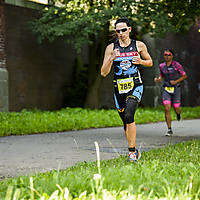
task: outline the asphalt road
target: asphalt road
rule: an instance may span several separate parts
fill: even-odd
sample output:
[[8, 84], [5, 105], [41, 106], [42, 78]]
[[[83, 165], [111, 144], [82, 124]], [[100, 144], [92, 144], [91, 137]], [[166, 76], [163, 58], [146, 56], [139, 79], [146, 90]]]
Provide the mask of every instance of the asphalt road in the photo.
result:
[[[22, 175], [26, 175], [34, 173], [43, 172], [54, 169], [64, 169], [82, 161], [96, 161], [96, 152], [94, 142], [97, 141], [100, 148], [100, 159], [103, 160], [115, 158], [122, 154], [127, 154], [127, 144], [122, 127], [115, 127], [113, 128], [109, 128], [91, 129], [79, 131], [72, 131], [56, 133], [50, 133], [21, 136], [16, 136], [0, 137], [0, 179], [4, 179], [6, 177], [14, 177]], [[178, 122], [173, 120], [172, 124], [174, 133], [172, 137], [163, 136], [167, 130], [165, 122], [140, 125], [137, 125], [137, 135], [136, 139], [137, 147], [142, 151], [147, 151], [151, 149], [164, 147], [170, 143], [175, 144], [179, 142], [195, 139], [200, 139], [200, 119], [194, 120], [185, 120]]]

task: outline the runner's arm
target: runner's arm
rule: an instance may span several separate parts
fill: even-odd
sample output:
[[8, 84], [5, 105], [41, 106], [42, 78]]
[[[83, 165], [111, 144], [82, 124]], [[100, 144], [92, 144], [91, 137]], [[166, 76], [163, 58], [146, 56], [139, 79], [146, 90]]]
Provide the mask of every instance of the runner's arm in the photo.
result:
[[155, 83], [163, 81], [164, 78], [160, 76], [159, 77], [155, 77], [154, 80], [154, 82], [157, 82]]
[[113, 61], [115, 58], [112, 53], [113, 53], [113, 49], [114, 45], [113, 43], [109, 45], [108, 45], [105, 51], [103, 63], [101, 69], [101, 75], [104, 77], [106, 77], [109, 73], [111, 69], [111, 67], [113, 63]]
[[138, 59], [134, 59], [134, 64], [140, 64], [146, 67], [152, 67], [153, 63], [152, 59], [149, 53], [148, 52], [146, 45], [142, 42], [140, 41], [136, 41], [136, 44], [138, 51], [141, 56], [141, 58], [139, 57]]
[[159, 66], [160, 72], [160, 76], [159, 77], [155, 77], [154, 80], [155, 83], [160, 82], [164, 80], [164, 76], [162, 70], [163, 65], [162, 62]]
[[177, 71], [181, 74], [181, 77], [179, 79], [175, 80], [171, 80], [170, 82], [173, 86], [174, 85], [182, 81], [187, 78], [187, 75], [182, 66], [180, 63], [176, 62], [176, 66], [175, 66]]
[[187, 74], [186, 73], [180, 77], [180, 78], [176, 80], [172, 80], [169, 82], [173, 85], [174, 85], [182, 81], [187, 78]]

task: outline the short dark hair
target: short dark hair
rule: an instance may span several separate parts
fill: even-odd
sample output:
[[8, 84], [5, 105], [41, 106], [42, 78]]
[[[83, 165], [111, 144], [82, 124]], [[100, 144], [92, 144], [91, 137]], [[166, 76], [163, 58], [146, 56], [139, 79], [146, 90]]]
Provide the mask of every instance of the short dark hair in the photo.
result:
[[131, 26], [129, 20], [126, 18], [121, 18], [119, 19], [115, 22], [115, 27], [116, 29], [116, 25], [119, 23], [126, 23], [129, 28]]
[[166, 49], [165, 51], [164, 49], [164, 53], [166, 51], [171, 52], [173, 56], [175, 55], [174, 51], [171, 49]]

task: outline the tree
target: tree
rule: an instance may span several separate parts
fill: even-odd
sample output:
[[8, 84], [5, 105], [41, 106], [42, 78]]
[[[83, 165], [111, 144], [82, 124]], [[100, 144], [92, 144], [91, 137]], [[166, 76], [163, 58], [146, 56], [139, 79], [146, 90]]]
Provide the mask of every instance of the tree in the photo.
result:
[[174, 28], [175, 31], [178, 32], [183, 32], [187, 31], [196, 20], [198, 20], [198, 18], [200, 15], [200, 1], [198, 0], [185, 0], [179, 1], [169, 0], [165, 0], [162, 2], [163, 6], [162, 8], [165, 13], [168, 13], [169, 18], [170, 22]]
[[[188, 29], [197, 16], [199, 16], [199, 9], [194, 9], [200, 7], [196, 0], [181, 0], [183, 1], [166, 0], [105, 0], [52, 0], [52, 4], [45, 8], [42, 13], [40, 18], [34, 21], [32, 24], [33, 31], [38, 34], [38, 38], [40, 42], [47, 38], [48, 40], [53, 41], [58, 37], [65, 37], [67, 42], [73, 41], [74, 48], [75, 47], [79, 53], [83, 45], [88, 44], [89, 46], [88, 86], [88, 90], [85, 103], [85, 107], [98, 108], [98, 91], [101, 81], [100, 73], [99, 73], [105, 47], [109, 40], [108, 34], [112, 28], [114, 20], [120, 17], [127, 17], [131, 22], [133, 26], [139, 28], [138, 39], [145, 33], [149, 33], [154, 37], [162, 35], [169, 31], [178, 31]], [[100, 37], [101, 42], [97, 42]]]

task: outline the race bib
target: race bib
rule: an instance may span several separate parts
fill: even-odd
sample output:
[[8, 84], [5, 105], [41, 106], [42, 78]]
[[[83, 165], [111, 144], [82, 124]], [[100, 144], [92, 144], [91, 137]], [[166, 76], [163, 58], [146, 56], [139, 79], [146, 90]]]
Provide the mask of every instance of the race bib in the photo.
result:
[[117, 79], [117, 83], [119, 94], [126, 93], [127, 93], [133, 89], [134, 85], [133, 77], [129, 78], [123, 79]]
[[165, 87], [165, 90], [169, 93], [174, 93], [174, 87]]

